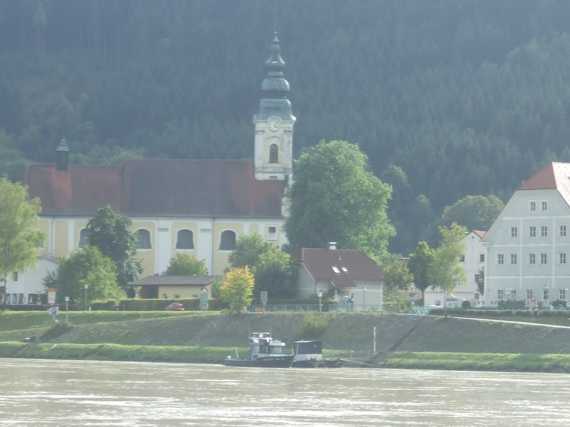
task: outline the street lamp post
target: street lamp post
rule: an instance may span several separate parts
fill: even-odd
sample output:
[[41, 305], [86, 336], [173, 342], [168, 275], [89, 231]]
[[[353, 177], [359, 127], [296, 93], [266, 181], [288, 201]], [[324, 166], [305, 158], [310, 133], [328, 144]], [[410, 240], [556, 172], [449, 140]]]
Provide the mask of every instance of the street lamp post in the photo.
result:
[[69, 323], [68, 315], [69, 309], [69, 304], [70, 298], [69, 296], [65, 296], [64, 300], [65, 300], [66, 319], [66, 323]]
[[84, 302], [83, 307], [84, 305], [84, 311], [88, 310], [87, 309], [87, 292], [89, 287], [88, 284], [84, 284]]

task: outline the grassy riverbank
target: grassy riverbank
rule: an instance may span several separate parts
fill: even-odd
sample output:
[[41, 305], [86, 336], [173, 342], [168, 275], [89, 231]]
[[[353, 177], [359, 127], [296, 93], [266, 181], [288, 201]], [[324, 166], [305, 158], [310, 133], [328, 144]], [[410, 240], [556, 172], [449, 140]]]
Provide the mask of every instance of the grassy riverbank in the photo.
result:
[[402, 352], [390, 354], [384, 362], [384, 367], [390, 368], [411, 369], [461, 370], [507, 371], [540, 372], [559, 372], [570, 373], [570, 354], [529, 354], [507, 353], [448, 353], [426, 352]]
[[[374, 313], [252, 313], [234, 316], [213, 312], [69, 312], [68, 323], [64, 322], [65, 313], [60, 316], [61, 323], [56, 326], [45, 312], [0, 312], [0, 357], [54, 358], [67, 359], [120, 360], [200, 363], [219, 362], [237, 348], [243, 356], [250, 331], [270, 331], [277, 337], [289, 343], [299, 339], [322, 339], [328, 357], [354, 358], [365, 362], [372, 354], [372, 329], [376, 328], [376, 351], [387, 356], [382, 362], [386, 367], [405, 368], [542, 371], [570, 372], [570, 329], [526, 324], [503, 323], [483, 320], [393, 315]], [[21, 342], [27, 337], [35, 337], [33, 345]]]

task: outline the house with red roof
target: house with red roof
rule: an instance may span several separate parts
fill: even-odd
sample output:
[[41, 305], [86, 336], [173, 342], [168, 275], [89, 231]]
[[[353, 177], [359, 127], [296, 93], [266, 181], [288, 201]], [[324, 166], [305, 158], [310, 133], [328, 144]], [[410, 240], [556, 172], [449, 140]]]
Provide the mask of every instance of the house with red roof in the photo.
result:
[[381, 309], [383, 305], [383, 283], [384, 277], [382, 269], [370, 258], [357, 250], [347, 249], [337, 249], [335, 244], [328, 248], [301, 248], [298, 263], [298, 297], [305, 299], [318, 295], [331, 298], [340, 304], [350, 304], [350, 308], [357, 310], [368, 309]]
[[567, 301], [570, 288], [570, 163], [552, 162], [536, 172], [528, 179], [522, 182], [485, 236], [484, 241], [487, 248], [487, 256], [485, 268], [485, 291], [484, 300], [487, 305], [497, 306], [501, 301], [520, 301], [531, 307], [543, 305], [548, 306], [555, 301]]
[[254, 116], [255, 138], [252, 142], [252, 159], [154, 159], [130, 160], [113, 167], [74, 166], [69, 164], [69, 148], [64, 141], [58, 146], [55, 164], [34, 164], [27, 170], [26, 181], [31, 196], [40, 198], [42, 208], [40, 226], [47, 237], [43, 254], [56, 257], [65, 257], [85, 243], [84, 228], [99, 208], [109, 206], [130, 218], [138, 241], [138, 255], [144, 268], [143, 277], [163, 273], [174, 256], [179, 253], [192, 254], [205, 262], [211, 275], [220, 275], [228, 265], [228, 258], [240, 235], [258, 233], [277, 246], [286, 243], [284, 224], [287, 209], [284, 203], [284, 193], [292, 179], [293, 141], [293, 128], [296, 119], [288, 95], [291, 88], [284, 75], [285, 62], [281, 56], [279, 40], [276, 34], [271, 44], [269, 59], [265, 62], [266, 74], [261, 85], [261, 93], [258, 110]]

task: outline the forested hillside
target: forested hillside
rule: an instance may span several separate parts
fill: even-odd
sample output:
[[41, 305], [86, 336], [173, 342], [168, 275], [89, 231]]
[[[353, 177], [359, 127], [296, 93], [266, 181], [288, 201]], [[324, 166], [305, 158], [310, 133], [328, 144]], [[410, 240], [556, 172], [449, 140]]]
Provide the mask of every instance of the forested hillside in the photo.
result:
[[295, 137], [296, 152], [325, 138], [345, 139], [359, 144], [368, 155], [375, 173], [395, 186], [392, 214], [400, 233], [394, 248], [407, 251], [419, 237], [429, 217], [466, 194], [496, 194], [506, 199], [520, 180], [548, 159], [570, 160], [570, 1], [561, 0], [279, 0], [276, 7], [270, 0], [0, 0], [0, 169], [0, 173], [17, 174], [16, 166], [25, 161], [51, 161], [55, 145], [64, 136], [72, 146], [76, 163], [108, 163], [134, 156], [165, 157], [251, 157], [253, 150], [252, 118], [276, 14], [292, 93], [293, 108], [298, 118]]

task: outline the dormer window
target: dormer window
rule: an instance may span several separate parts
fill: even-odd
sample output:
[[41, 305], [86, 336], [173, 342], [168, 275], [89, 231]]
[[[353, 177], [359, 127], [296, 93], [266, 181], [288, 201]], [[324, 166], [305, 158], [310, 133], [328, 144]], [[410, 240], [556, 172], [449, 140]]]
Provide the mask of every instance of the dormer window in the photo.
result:
[[339, 274], [341, 273], [340, 269], [336, 266], [331, 266], [332, 269], [335, 274]]

